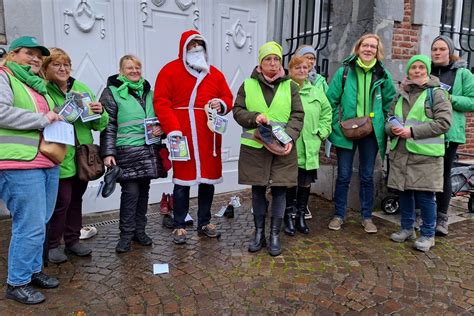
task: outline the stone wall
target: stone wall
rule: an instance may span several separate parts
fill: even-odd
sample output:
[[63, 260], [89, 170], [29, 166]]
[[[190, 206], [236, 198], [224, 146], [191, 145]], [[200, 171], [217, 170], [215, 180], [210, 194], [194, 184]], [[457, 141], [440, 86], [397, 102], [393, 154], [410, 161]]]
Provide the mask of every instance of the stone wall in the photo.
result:
[[3, 0], [0, 0], [0, 45], [4, 45], [6, 44], [6, 40], [5, 23], [5, 18], [4, 11]]

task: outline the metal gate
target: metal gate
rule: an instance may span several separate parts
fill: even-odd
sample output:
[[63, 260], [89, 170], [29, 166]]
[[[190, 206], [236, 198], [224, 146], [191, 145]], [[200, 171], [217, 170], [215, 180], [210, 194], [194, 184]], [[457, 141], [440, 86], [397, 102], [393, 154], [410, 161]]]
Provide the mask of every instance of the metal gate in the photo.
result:
[[332, 0], [292, 0], [291, 21], [291, 37], [286, 39], [288, 46], [288, 51], [282, 58], [286, 65], [299, 45], [306, 44], [314, 47], [317, 54], [317, 61], [316, 68], [317, 72], [321, 74], [327, 78], [328, 74], [328, 58], [320, 58], [320, 52], [327, 47], [331, 30], [331, 23], [330, 16]]
[[472, 0], [442, 0], [442, 13], [441, 18], [440, 33], [450, 36], [454, 40], [457, 51], [458, 50], [461, 57], [467, 56], [468, 67], [474, 72], [474, 5]]

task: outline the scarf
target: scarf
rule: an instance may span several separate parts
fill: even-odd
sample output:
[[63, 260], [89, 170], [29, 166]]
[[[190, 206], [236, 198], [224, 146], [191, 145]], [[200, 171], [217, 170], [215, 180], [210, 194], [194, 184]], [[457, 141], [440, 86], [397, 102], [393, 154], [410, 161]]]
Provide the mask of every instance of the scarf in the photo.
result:
[[119, 80], [123, 82], [123, 83], [117, 90], [118, 94], [123, 98], [127, 98], [129, 94], [129, 89], [135, 91], [138, 95], [140, 98], [143, 94], [144, 90], [144, 79], [142, 76], [138, 82], [134, 82], [129, 80], [129, 79], [124, 76], [120, 74], [117, 78]]
[[15, 62], [9, 62], [6, 62], [6, 66], [11, 70], [15, 77], [28, 86], [43, 96], [47, 94], [46, 83], [42, 78], [32, 72], [31, 71], [31, 66], [21, 65]]
[[405, 91], [408, 92], [410, 92], [410, 86], [412, 85], [416, 85], [420, 87], [424, 87], [428, 82], [429, 81], [429, 77], [428, 77], [417, 79], [412, 80], [407, 78], [402, 79], [404, 80], [400, 83], [401, 88]]
[[374, 67], [377, 61], [377, 59], [373, 59], [370, 63], [369, 65], [364, 64], [362, 60], [358, 57], [356, 61], [357, 65], [361, 68], [366, 72], [367, 72]]
[[283, 77], [285, 76], [285, 72], [283, 67], [281, 66], [279, 70], [273, 77], [269, 77], [264, 74], [263, 73], [261, 68], [260, 65], [257, 68], [257, 72], [262, 74], [262, 75], [267, 82], [271, 84], [272, 83], [278, 79]]

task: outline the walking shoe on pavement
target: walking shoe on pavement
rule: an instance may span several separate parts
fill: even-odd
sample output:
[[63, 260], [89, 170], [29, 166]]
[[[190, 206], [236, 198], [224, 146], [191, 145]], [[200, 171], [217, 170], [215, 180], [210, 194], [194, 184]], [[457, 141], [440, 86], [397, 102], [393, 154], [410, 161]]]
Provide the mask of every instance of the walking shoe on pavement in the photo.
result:
[[77, 256], [82, 257], [90, 255], [92, 252], [92, 250], [79, 242], [78, 242], [70, 246], [66, 246], [65, 248], [66, 252], [71, 253]]
[[206, 225], [201, 227], [202, 228], [198, 228], [198, 235], [204, 235], [211, 238], [217, 238], [221, 236], [221, 233], [217, 231], [217, 229], [216, 225], [210, 223]]
[[163, 218], [162, 225], [167, 228], [169, 229], [173, 229], [174, 227], [174, 220], [171, 214], [172, 213], [163, 216]]
[[362, 221], [362, 225], [364, 228], [365, 232], [370, 234], [377, 233], [377, 228], [373, 222], [372, 219], [365, 219]]
[[401, 243], [406, 241], [407, 240], [415, 240], [416, 238], [416, 233], [414, 229], [409, 230], [405, 229], [401, 229], [400, 231], [393, 233], [389, 236], [392, 241]]
[[136, 233], [133, 238], [132, 240], [139, 243], [140, 245], [147, 246], [151, 246], [153, 242], [151, 238], [144, 232], [140, 232], [142, 233]]
[[31, 284], [37, 287], [47, 289], [55, 288], [59, 286], [59, 281], [57, 278], [51, 277], [41, 271], [36, 273], [32, 274], [31, 281], [30, 285]]
[[179, 229], [176, 229], [172, 232], [173, 236], [173, 240], [175, 244], [185, 244], [186, 242], [186, 236], [187, 232], [186, 230], [182, 228], [177, 228]]
[[116, 252], [119, 253], [125, 253], [130, 251], [131, 249], [131, 239], [129, 238], [125, 238], [121, 237], [115, 249]]
[[443, 214], [439, 212], [437, 214], [437, 224], [435, 229], [436, 235], [441, 236], [447, 236], [449, 232], [448, 227], [448, 218], [447, 214]]
[[41, 303], [45, 300], [45, 296], [34, 288], [29, 284], [24, 285], [20, 286], [14, 286], [7, 284], [6, 294], [6, 298], [11, 299], [24, 304], [37, 304]]
[[413, 245], [414, 248], [421, 251], [425, 252], [429, 251], [431, 247], [435, 246], [435, 237], [433, 236], [434, 237], [421, 236], [421, 237], [417, 239]]
[[344, 220], [339, 217], [333, 217], [333, 218], [330, 222], [328, 226], [329, 229], [332, 230], [336, 231], [340, 230]]
[[68, 259], [63, 250], [58, 247], [57, 248], [49, 249], [48, 254], [48, 258], [49, 262], [59, 264], [67, 261]]
[[310, 219], [312, 219], [312, 214], [309, 208], [309, 206], [306, 206], [304, 218], [307, 220]]
[[164, 193], [162, 193], [162, 198], [160, 202], [160, 211], [159, 211], [161, 215], [166, 215], [170, 214], [170, 210], [169, 205], [168, 195]]
[[97, 233], [97, 228], [87, 226], [89, 227], [85, 227], [81, 228], [80, 232], [80, 236], [79, 239], [81, 240], [88, 239], [96, 235]]

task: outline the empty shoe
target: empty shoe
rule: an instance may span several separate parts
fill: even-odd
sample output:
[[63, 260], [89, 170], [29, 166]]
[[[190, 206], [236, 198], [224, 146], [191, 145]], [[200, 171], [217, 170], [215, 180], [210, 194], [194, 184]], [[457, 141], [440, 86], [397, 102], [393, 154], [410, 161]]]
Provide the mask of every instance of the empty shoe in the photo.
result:
[[204, 235], [211, 238], [217, 238], [221, 236], [221, 233], [217, 231], [217, 229], [216, 225], [210, 223], [208, 224], [203, 226], [199, 228], [198, 229], [198, 235]]
[[48, 258], [49, 262], [59, 264], [67, 261], [68, 259], [63, 250], [58, 247], [57, 248], [49, 249], [48, 254]]
[[139, 243], [140, 245], [147, 246], [151, 246], [153, 242], [151, 238], [144, 232], [140, 232], [142, 233], [136, 233], [133, 238], [132, 240]]
[[88, 239], [96, 235], [97, 233], [97, 228], [93, 227], [83, 227], [82, 229], [81, 227], [80, 235], [79, 239], [84, 240], [84, 239]]
[[120, 239], [116, 246], [115, 251], [118, 253], [125, 253], [130, 251], [131, 249], [131, 239], [127, 238], [120, 238]]
[[170, 215], [164, 215], [163, 218], [162, 224], [165, 228], [172, 229], [174, 228], [174, 220], [172, 216]]
[[186, 236], [187, 232], [186, 230], [182, 228], [177, 228], [179, 229], [175, 229], [172, 234], [173, 234], [173, 240], [175, 244], [185, 244], [186, 242]]
[[329, 229], [332, 230], [336, 231], [340, 230], [344, 220], [339, 217], [334, 217], [330, 222], [328, 226]]
[[257, 128], [254, 133], [254, 139], [264, 145], [266, 149], [273, 153], [277, 155], [285, 155], [285, 147], [277, 140], [273, 134], [272, 127], [271, 125], [259, 124]]
[[70, 246], [66, 246], [65, 250], [69, 253], [71, 253], [77, 256], [82, 257], [90, 255], [92, 252], [92, 250], [84, 245], [78, 242]]
[[414, 229], [409, 230], [407, 229], [401, 229], [400, 231], [393, 233], [390, 235], [390, 239], [393, 241], [401, 243], [404, 242], [409, 239], [410, 240], [415, 240], [416, 238], [416, 233]]
[[41, 303], [45, 300], [45, 296], [34, 288], [29, 284], [24, 285], [20, 286], [13, 286], [8, 284], [6, 291], [6, 298], [11, 299], [24, 304], [37, 304]]
[[123, 170], [119, 167], [117, 165], [113, 165], [107, 169], [107, 171], [104, 176], [104, 185], [102, 189], [102, 196], [105, 198], [109, 197], [114, 191], [116, 186], [116, 181], [122, 176], [123, 172]]
[[166, 215], [170, 214], [170, 208], [169, 206], [168, 195], [164, 193], [162, 193], [162, 198], [159, 204], [160, 204], [160, 209], [159, 211], [161, 215]]
[[38, 287], [42, 288], [47, 289], [55, 288], [59, 286], [59, 281], [57, 278], [51, 277], [41, 271], [33, 274], [31, 278], [31, 284]]
[[231, 204], [229, 204], [226, 208], [224, 213], [223, 216], [227, 218], [234, 218], [234, 206]]
[[362, 226], [363, 226], [366, 233], [371, 233], [369, 234], [377, 233], [377, 228], [373, 222], [372, 219], [364, 219], [362, 222]]
[[414, 248], [421, 251], [426, 252], [430, 250], [432, 248], [431, 247], [435, 246], [435, 239], [433, 235], [433, 237], [421, 236], [421, 237], [417, 239], [413, 245]]

